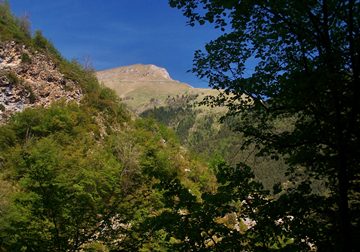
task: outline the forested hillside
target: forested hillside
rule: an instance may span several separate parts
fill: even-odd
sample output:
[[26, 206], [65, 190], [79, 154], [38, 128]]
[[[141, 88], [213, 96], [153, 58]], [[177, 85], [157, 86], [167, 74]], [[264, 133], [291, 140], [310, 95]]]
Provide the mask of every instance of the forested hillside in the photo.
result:
[[270, 158], [258, 157], [254, 146], [243, 148], [247, 138], [234, 131], [238, 122], [239, 118], [227, 119], [220, 123], [221, 118], [225, 116], [227, 109], [219, 107], [209, 107], [200, 104], [206, 97], [218, 95], [219, 91], [207, 88], [194, 88], [189, 85], [172, 80], [166, 69], [151, 65], [143, 65], [139, 64], [100, 71], [96, 74], [101, 83], [115, 91], [120, 97], [123, 103], [127, 105], [129, 109], [139, 116], [145, 118], [152, 118], [174, 130], [181, 144], [196, 156], [209, 163], [215, 160], [224, 160], [231, 165], [235, 165], [240, 162], [244, 162], [252, 167], [256, 177], [260, 181], [270, 190], [275, 183], [286, 182], [285, 174], [286, 166], [281, 159], [275, 160]]
[[[176, 180], [195, 197], [199, 197], [201, 193], [215, 191], [216, 185], [214, 174], [202, 163], [190, 158], [187, 151], [180, 146], [173, 132], [153, 121], [141, 119], [131, 120], [130, 114], [119, 101], [115, 93], [109, 89], [100, 86], [93, 72], [83, 69], [77, 62], [69, 62], [60, 56], [59, 52], [38, 32], [31, 36], [22, 20], [12, 16], [9, 7], [6, 3], [0, 3], [0, 45], [4, 56], [9, 48], [20, 48], [27, 51], [27, 56], [15, 63], [18, 67], [13, 68], [15, 60], [8, 61], [2, 58], [2, 76], [0, 86], [4, 86], [7, 92], [17, 94], [16, 98], [1, 101], [4, 116], [0, 131], [0, 251], [106, 251], [110, 249], [132, 251], [140, 250], [148, 251], [167, 243], [162, 232], [148, 230], [146, 239], [140, 238], [137, 231], [143, 221], [150, 216], [157, 216], [164, 208], [164, 192], [158, 186], [160, 182]], [[26, 69], [31, 76], [37, 76], [37, 72], [31, 72], [31, 66], [39, 57], [54, 65], [55, 72], [61, 74], [59, 81], [38, 79], [31, 81], [25, 77], [19, 69]], [[55, 87], [61, 90], [81, 89], [81, 99], [74, 100], [65, 95], [51, 100], [51, 93]], [[38, 95], [36, 90], [24, 92], [41, 81], [43, 88], [52, 87], [48, 94]], [[14, 111], [9, 103], [24, 99], [23, 106]], [[34, 97], [29, 99], [29, 93], [33, 93]], [[69, 81], [73, 86], [66, 85]], [[48, 77], [56, 78], [54, 74]]]
[[240, 162], [244, 162], [251, 167], [257, 180], [261, 181], [267, 189], [271, 189], [274, 184], [286, 182], [286, 165], [281, 158], [276, 159], [268, 157], [257, 156], [258, 151], [254, 145], [246, 146], [247, 139], [243, 134], [236, 132], [237, 126], [241, 120], [240, 118], [227, 118], [223, 120], [227, 110], [221, 109], [215, 109], [199, 104], [198, 95], [176, 95], [168, 98], [163, 106], [147, 109], [139, 115], [145, 118], [152, 118], [166, 125], [174, 130], [182, 145], [186, 146], [191, 153], [196, 153], [196, 155], [206, 162], [210, 162], [217, 159], [221, 159], [234, 166]]
[[[356, 252], [360, 236], [359, 227], [360, 101], [359, 97], [360, 61], [360, 1], [253, 1], [169, 0], [170, 7], [179, 9], [187, 19], [190, 26], [207, 25], [219, 31], [219, 37], [208, 42], [203, 49], [195, 52], [192, 72], [207, 81], [214, 90], [204, 99], [204, 94], [186, 92], [176, 95], [160, 91], [157, 98], [148, 96], [169, 81], [173, 89], [190, 89], [187, 85], [173, 82], [165, 70], [156, 68], [155, 75], [150, 71], [154, 66], [137, 65], [135, 71], [125, 67], [127, 78], [141, 72], [142, 78], [164, 78], [164, 83], [146, 87], [144, 92], [136, 92], [128, 85], [124, 96], [102, 85], [93, 70], [64, 58], [40, 31], [31, 32], [29, 20], [12, 15], [8, 1], [0, 2], [0, 251], [114, 251], [326, 251]], [[128, 107], [136, 104], [135, 96], [139, 98], [141, 110]], [[104, 75], [115, 85], [110, 76], [117, 73], [111, 70]], [[129, 79], [137, 88], [145, 85]], [[250, 60], [255, 66], [248, 73]]]

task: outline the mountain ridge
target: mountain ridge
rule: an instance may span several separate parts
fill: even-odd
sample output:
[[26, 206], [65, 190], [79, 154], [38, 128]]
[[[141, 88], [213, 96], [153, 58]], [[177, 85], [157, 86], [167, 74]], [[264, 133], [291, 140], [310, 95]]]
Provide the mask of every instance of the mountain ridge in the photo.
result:
[[132, 77], [135, 77], [137, 81], [141, 81], [142, 80], [138, 78], [141, 76], [148, 78], [151, 77], [158, 77], [160, 78], [155, 80], [161, 81], [161, 79], [164, 79], [164, 81], [170, 81], [168, 80], [174, 81], [170, 76], [170, 75], [166, 69], [162, 67], [157, 66], [153, 64], [142, 64], [138, 63], [138, 64], [129, 65], [125, 66], [121, 66], [109, 69], [106, 69], [98, 71], [99, 74], [110, 75], [109, 78], [117, 77], [115, 76], [120, 74], [118, 73], [127, 74], [127, 77], [131, 77], [130, 78], [126, 80], [132, 80], [131, 76]]

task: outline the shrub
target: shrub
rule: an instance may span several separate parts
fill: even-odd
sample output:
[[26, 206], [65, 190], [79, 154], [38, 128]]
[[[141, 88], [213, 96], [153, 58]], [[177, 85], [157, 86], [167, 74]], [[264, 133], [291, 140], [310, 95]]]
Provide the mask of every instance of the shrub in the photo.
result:
[[21, 58], [21, 62], [25, 64], [28, 64], [32, 62], [30, 56], [26, 53], [22, 53]]
[[16, 74], [12, 72], [8, 72], [6, 75], [6, 76], [9, 81], [11, 85], [15, 85], [15, 86], [20, 84], [21, 82], [21, 81], [17, 76]]
[[56, 60], [62, 60], [62, 58], [60, 54], [55, 48], [51, 42], [44, 37], [41, 31], [37, 30], [34, 35], [33, 40], [32, 38], [33, 45], [35, 48], [36, 49], [49, 53], [52, 58]]
[[22, 43], [26, 45], [29, 45], [30, 37], [30, 33], [25, 32], [23, 28], [19, 25], [19, 19], [16, 18], [12, 15], [8, 1], [0, 1], [0, 41], [14, 41]]
[[20, 29], [26, 36], [30, 38], [31, 36], [31, 28], [30, 30], [31, 25], [30, 23], [29, 16], [26, 14], [18, 18], [16, 18], [16, 22]]

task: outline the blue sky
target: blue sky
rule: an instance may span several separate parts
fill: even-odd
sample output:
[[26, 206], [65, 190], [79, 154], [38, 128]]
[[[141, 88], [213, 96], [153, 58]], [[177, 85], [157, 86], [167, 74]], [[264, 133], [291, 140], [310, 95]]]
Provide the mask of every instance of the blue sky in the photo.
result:
[[186, 71], [191, 69], [194, 50], [203, 48], [205, 43], [217, 37], [220, 33], [209, 26], [193, 27], [186, 25], [186, 19], [179, 10], [170, 8], [166, 0], [9, 0], [10, 4], [14, 13], [19, 17], [27, 13], [30, 17], [32, 30], [41, 30], [46, 37], [53, 42], [57, 49], [68, 59], [77, 59], [81, 61], [86, 58], [90, 58], [94, 67], [98, 70], [139, 63], [148, 64], [154, 64], [166, 68], [173, 79], [182, 81], [196, 87], [206, 87], [207, 83]]

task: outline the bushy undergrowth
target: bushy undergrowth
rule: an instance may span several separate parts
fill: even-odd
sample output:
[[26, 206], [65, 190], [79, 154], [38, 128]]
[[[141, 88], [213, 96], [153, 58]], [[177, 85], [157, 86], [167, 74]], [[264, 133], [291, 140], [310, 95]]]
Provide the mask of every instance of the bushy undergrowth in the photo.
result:
[[[0, 240], [1, 248], [7, 251], [60, 251], [77, 249], [91, 241], [96, 236], [97, 240], [116, 247], [130, 246], [138, 241], [132, 235], [133, 229], [115, 228], [117, 222], [135, 226], [148, 216], [154, 215], [162, 209], [162, 192], [155, 188], [156, 184], [165, 179], [180, 179], [184, 185], [198, 195], [203, 191], [210, 191], [216, 182], [210, 172], [198, 162], [189, 160], [184, 152], [181, 156], [181, 150], [176, 139], [171, 131], [153, 121], [140, 120], [133, 122], [128, 118], [114, 119], [110, 122], [103, 118], [105, 125], [98, 124], [98, 112], [103, 110], [86, 105], [58, 102], [47, 108], [28, 109], [13, 116], [8, 124], [0, 127], [0, 185], [13, 185], [4, 189], [0, 203]], [[120, 244], [113, 244], [113, 240], [130, 235]], [[115, 127], [116, 124], [119, 130], [110, 129], [103, 135], [104, 127]], [[189, 174], [185, 173], [186, 168], [193, 171]]]
[[15, 17], [11, 14], [10, 7], [7, 1], [1, 1], [0, 4], [0, 41], [8, 41], [12, 40], [26, 45], [31, 45], [30, 32], [28, 29], [28, 27], [20, 25], [26, 21], [19, 18]]

